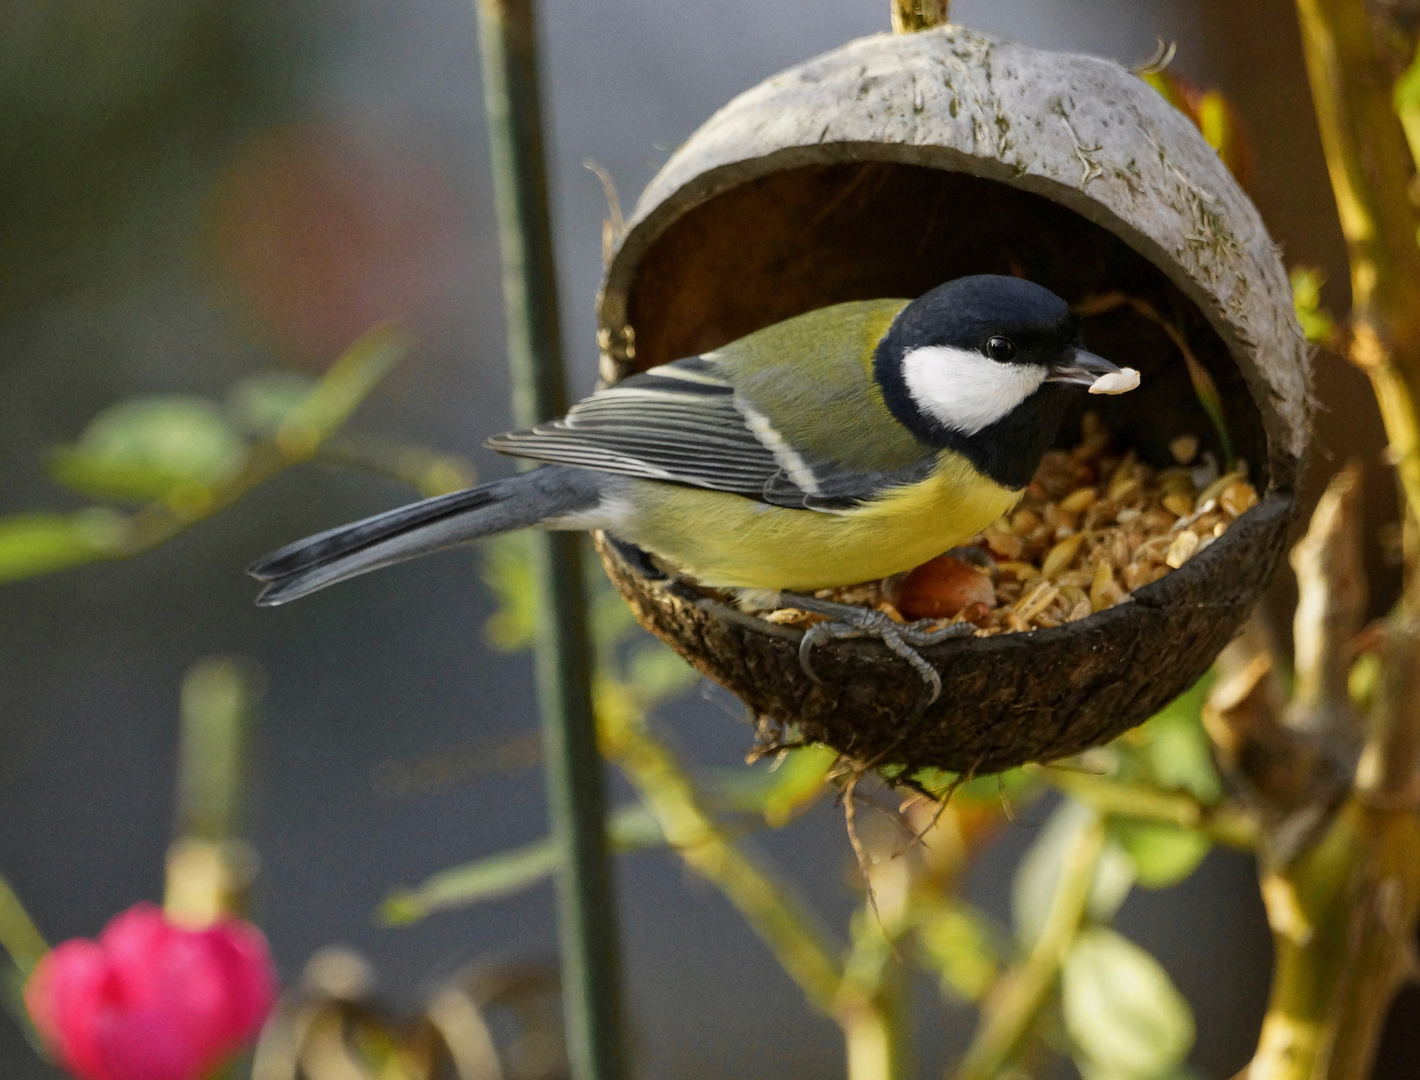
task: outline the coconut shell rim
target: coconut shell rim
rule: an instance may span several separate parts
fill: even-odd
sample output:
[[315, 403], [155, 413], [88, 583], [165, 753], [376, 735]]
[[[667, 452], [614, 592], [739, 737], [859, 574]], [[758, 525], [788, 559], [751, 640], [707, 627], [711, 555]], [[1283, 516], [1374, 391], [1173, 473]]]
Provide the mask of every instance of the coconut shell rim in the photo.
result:
[[[643, 192], [613, 250], [597, 299], [597, 316], [604, 355], [603, 377], [609, 381], [626, 374], [611, 358], [617, 334], [627, 325], [629, 300], [645, 255], [675, 222], [735, 186], [797, 167], [855, 162], [918, 165], [972, 176], [1038, 195], [1105, 230], [1161, 272], [1201, 312], [1242, 375], [1266, 434], [1269, 481], [1280, 488], [1295, 485], [1305, 459], [1310, 433], [1310, 356], [1291, 305], [1255, 299], [1253, 288], [1229, 301], [1236, 307], [1265, 305], [1280, 336], [1269, 342], [1251, 340], [1246, 326], [1234, 321], [1225, 302], [1210, 287], [1200, 267], [1193, 273], [1178, 257], [1107, 202], [1090, 195], [1088, 180], [1076, 186], [1051, 176], [1021, 170], [996, 157], [940, 143], [846, 138], [815, 142], [791, 140], [767, 152], [729, 158], [712, 143], [690, 176], [666, 192], [657, 189], [697, 149], [697, 140], [741, 110], [747, 114], [764, 105], [758, 96], [782, 92], [775, 85], [816, 64], [845, 63], [855, 50], [882, 46], [906, 48], [936, 39], [944, 46], [960, 37], [1090, 68], [1115, 80], [1134, 108], [1151, 110], [1155, 121], [1178, 130], [1169, 132], [1205, 148], [1217, 166], [1199, 182], [1229, 187], [1250, 220], [1229, 221], [1230, 232], [1252, 235], [1228, 261], [1263, 270], [1270, 260], [1283, 283], [1287, 280], [1277, 250], [1252, 203], [1196, 129], [1159, 94], [1117, 63], [1097, 57], [1032, 48], [951, 24], [912, 35], [877, 34], [859, 38], [770, 77], [733, 98], [685, 141]], [[1295, 402], [1271, 371], [1292, 366], [1302, 375], [1301, 399]]]

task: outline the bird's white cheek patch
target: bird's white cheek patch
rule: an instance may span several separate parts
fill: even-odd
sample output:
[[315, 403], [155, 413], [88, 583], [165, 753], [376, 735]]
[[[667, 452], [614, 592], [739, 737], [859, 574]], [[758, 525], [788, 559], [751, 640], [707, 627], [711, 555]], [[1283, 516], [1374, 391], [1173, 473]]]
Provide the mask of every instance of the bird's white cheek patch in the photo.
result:
[[970, 435], [1004, 418], [1039, 388], [1048, 373], [1041, 365], [996, 362], [975, 351], [942, 346], [929, 346], [910, 351], [902, 358], [904, 380], [916, 406], [951, 429]]

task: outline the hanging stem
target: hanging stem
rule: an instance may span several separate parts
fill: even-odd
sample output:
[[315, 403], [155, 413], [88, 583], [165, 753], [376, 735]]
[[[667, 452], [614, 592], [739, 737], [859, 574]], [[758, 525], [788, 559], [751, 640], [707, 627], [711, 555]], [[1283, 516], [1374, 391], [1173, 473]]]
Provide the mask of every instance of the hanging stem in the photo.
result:
[[[561, 856], [557, 885], [564, 1007], [570, 1068], [574, 1080], [614, 1080], [625, 1075], [617, 917], [611, 882], [601, 761], [597, 751], [591, 689], [591, 660], [580, 538], [572, 532], [532, 534], [538, 601], [536, 667], [551, 832]], [[477, 0], [495, 202], [498, 218], [514, 422], [527, 428], [563, 412], [567, 406], [541, 113], [533, 0]]]
[[892, 0], [891, 14], [893, 31], [897, 33], [913, 32], [948, 23], [949, 0]]

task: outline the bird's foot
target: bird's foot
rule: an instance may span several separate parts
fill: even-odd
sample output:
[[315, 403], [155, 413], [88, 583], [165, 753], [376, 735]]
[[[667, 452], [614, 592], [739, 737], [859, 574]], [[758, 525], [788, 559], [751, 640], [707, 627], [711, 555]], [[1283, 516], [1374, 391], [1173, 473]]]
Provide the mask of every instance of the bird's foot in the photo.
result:
[[921, 707], [932, 705], [941, 693], [941, 679], [936, 670], [916, 649], [943, 641], [968, 636], [976, 630], [975, 625], [965, 622], [938, 629], [931, 627], [931, 619], [908, 624], [898, 623], [882, 612], [793, 593], [779, 593], [779, 606], [795, 608], [828, 617], [830, 621], [817, 623], [805, 631], [799, 647], [800, 665], [807, 676], [816, 683], [821, 681], [812, 667], [811, 655], [813, 648], [826, 640], [875, 638], [913, 667], [925, 684], [929, 696]]

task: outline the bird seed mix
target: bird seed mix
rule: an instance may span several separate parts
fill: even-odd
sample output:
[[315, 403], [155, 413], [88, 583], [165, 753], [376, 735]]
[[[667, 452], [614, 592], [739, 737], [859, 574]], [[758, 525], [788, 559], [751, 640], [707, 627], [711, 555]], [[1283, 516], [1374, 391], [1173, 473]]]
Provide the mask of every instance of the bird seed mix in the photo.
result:
[[[931, 619], [940, 627], [966, 621], [976, 624], [976, 637], [1059, 626], [1129, 600], [1133, 591], [1164, 576], [1213, 543], [1235, 519], [1259, 500], [1243, 462], [1222, 474], [1211, 452], [1199, 453], [1199, 439], [1182, 435], [1170, 444], [1175, 464], [1161, 470], [1139, 461], [1134, 451], [1117, 452], [1097, 414], [1086, 413], [1079, 447], [1048, 451], [1019, 505], [968, 543], [908, 573], [868, 583], [818, 591], [818, 598], [879, 609], [900, 622]], [[822, 618], [788, 607], [763, 616], [773, 622], [803, 627]]]

